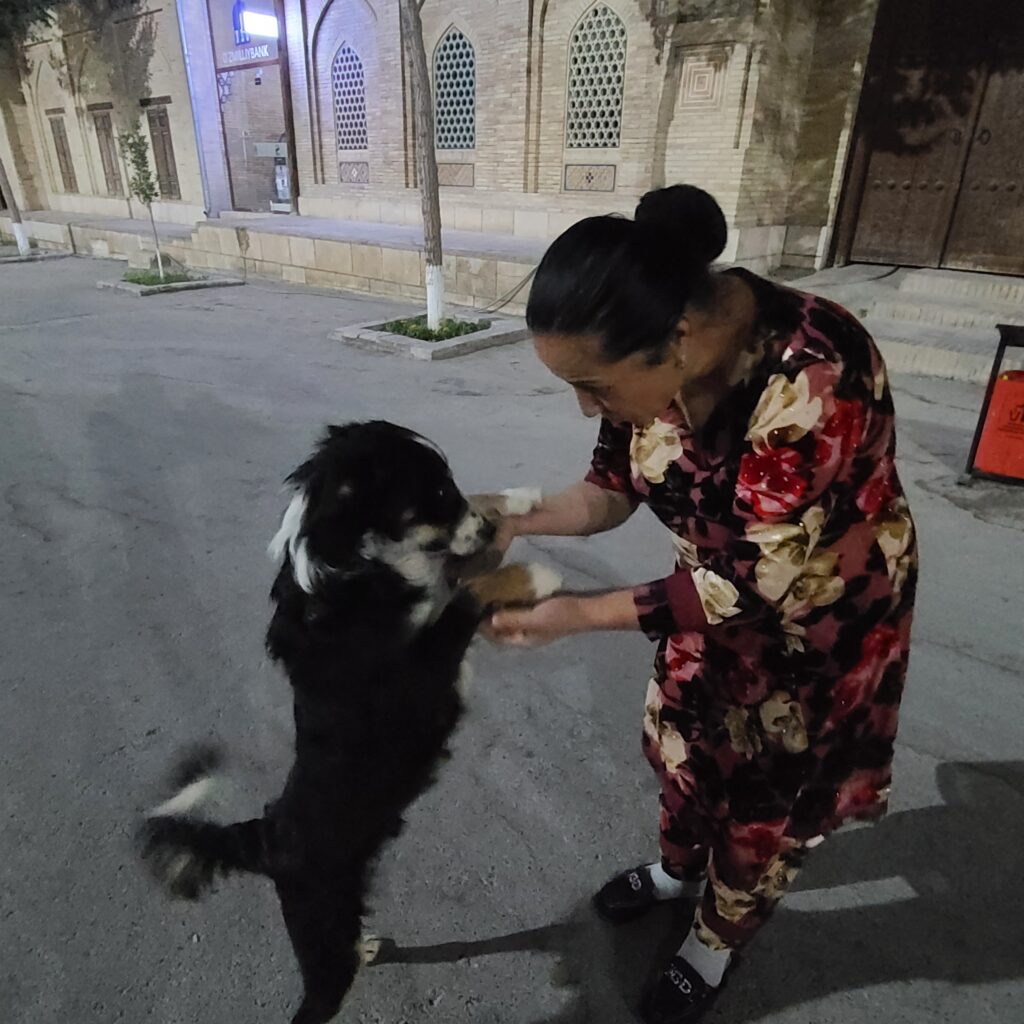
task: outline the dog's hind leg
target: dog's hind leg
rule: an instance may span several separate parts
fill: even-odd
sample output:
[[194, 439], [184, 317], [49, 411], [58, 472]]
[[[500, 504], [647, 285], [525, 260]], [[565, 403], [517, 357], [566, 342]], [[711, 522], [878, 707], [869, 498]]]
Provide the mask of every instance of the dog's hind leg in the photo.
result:
[[325, 1024], [337, 1014], [363, 960], [360, 949], [362, 901], [358, 890], [334, 886], [324, 889], [300, 881], [278, 882], [277, 888], [285, 922], [301, 972], [304, 986], [304, 1000], [292, 1020], [292, 1024]]

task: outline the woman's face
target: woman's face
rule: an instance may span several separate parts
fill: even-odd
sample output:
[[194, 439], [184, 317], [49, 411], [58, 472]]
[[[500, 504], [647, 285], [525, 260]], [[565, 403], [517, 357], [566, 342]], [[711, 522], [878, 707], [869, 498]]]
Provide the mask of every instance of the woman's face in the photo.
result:
[[679, 342], [671, 343], [661, 363], [651, 366], [644, 354], [635, 354], [616, 362], [607, 362], [602, 355], [598, 337], [539, 333], [534, 339], [535, 350], [540, 360], [552, 373], [572, 386], [583, 414], [588, 417], [602, 416], [617, 424], [629, 423], [643, 428], [665, 411], [677, 396], [684, 380]]

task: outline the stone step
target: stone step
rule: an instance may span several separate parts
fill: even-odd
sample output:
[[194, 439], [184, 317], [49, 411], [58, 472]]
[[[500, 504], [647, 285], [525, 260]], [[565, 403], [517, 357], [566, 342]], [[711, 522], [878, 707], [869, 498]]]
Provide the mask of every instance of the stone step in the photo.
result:
[[932, 325], [940, 327], [973, 329], [982, 328], [994, 329], [999, 323], [1024, 324], [1024, 305], [994, 300], [984, 301], [961, 299], [955, 297], [931, 298], [925, 296], [907, 295], [895, 289], [891, 296], [876, 299], [870, 311], [873, 316], [906, 322]]
[[908, 295], [935, 297], [943, 300], [958, 299], [1024, 305], [1024, 277], [931, 269], [920, 269], [907, 272], [898, 283], [899, 291]]
[[[864, 318], [864, 324], [875, 339], [891, 372], [918, 374], [979, 383], [988, 382], [998, 343], [998, 333], [991, 327], [956, 328], [884, 318], [873, 314]], [[1003, 365], [1005, 369], [1024, 369], [1024, 352], [1010, 349]]]

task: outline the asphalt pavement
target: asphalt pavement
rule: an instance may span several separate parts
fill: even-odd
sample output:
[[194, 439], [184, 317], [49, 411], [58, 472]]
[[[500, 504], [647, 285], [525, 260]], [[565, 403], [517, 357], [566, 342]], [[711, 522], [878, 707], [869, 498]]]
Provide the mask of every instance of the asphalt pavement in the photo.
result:
[[[290, 761], [290, 693], [261, 650], [273, 569], [264, 552], [282, 507], [281, 483], [327, 421], [384, 416], [423, 431], [446, 449], [464, 490], [568, 483], [584, 472], [596, 427], [579, 416], [570, 392], [537, 363], [527, 342], [436, 365], [353, 350], [327, 338], [333, 328], [403, 311], [401, 304], [268, 284], [139, 299], [94, 289], [120, 265], [75, 258], [0, 267], [0, 805], [0, 1023], [5, 1024], [283, 1024], [299, 984], [270, 885], [256, 878], [230, 879], [206, 904], [169, 904], [154, 891], [132, 858], [131, 828], [181, 743], [217, 735], [234, 754], [224, 814], [253, 814], [278, 790]], [[881, 825], [843, 832], [819, 851], [709, 1017], [710, 1024], [1019, 1023], [1024, 1001], [1024, 640], [1024, 491], [993, 485], [957, 486], [982, 392], [976, 386], [907, 377], [896, 380], [902, 466], [922, 538], [921, 592], [890, 815]], [[381, 859], [369, 926], [390, 941], [388, 958], [361, 974], [339, 1020], [369, 1024], [615, 1024], [628, 1022], [650, 965], [671, 949], [686, 921], [666, 910], [617, 931], [598, 923], [587, 905], [591, 892], [616, 870], [655, 854], [657, 794], [638, 743], [651, 648], [643, 636], [607, 635], [520, 653], [477, 648], [471, 707], [439, 784], [410, 812], [407, 829]], [[672, 545], [651, 518], [641, 513], [622, 530], [597, 539], [521, 541], [517, 556], [549, 562], [578, 585], [625, 585], [665, 574]]]

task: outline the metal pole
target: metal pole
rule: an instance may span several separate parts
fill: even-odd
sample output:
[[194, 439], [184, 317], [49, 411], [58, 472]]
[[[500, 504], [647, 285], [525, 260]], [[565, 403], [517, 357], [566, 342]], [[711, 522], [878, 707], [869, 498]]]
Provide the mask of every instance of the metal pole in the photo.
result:
[[299, 193], [296, 140], [291, 88], [284, 0], [275, 0], [275, 11], [278, 27], [278, 57], [288, 157], [291, 211], [293, 215], [298, 215], [298, 201]]
[[211, 201], [206, 160], [200, 122], [195, 100], [194, 79], [190, 47], [186, 31], [184, 4], [180, 2], [176, 4], [185, 71], [196, 144], [204, 206], [204, 213], [207, 218], [211, 215]]

